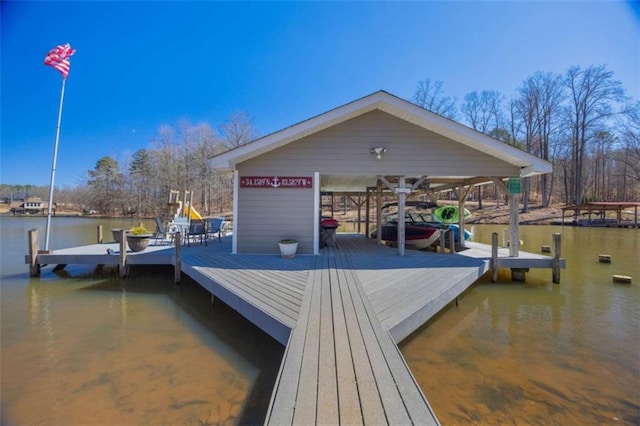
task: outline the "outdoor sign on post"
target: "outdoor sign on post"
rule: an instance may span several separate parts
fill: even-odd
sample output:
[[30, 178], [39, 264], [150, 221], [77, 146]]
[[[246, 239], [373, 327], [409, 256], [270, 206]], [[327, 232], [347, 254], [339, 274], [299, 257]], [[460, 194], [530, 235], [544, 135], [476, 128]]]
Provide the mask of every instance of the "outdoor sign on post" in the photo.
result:
[[521, 179], [518, 177], [513, 177], [508, 179], [508, 190], [509, 194], [520, 194], [521, 192]]
[[245, 188], [312, 188], [313, 181], [312, 177], [301, 177], [279, 176], [246, 176], [240, 178], [240, 187]]

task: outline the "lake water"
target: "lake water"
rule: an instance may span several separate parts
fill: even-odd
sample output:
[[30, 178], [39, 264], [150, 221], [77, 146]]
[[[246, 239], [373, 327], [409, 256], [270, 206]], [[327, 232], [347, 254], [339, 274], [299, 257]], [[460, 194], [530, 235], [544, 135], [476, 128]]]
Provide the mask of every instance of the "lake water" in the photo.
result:
[[[57, 274], [46, 268], [40, 278], [30, 278], [24, 261], [28, 229], [39, 227], [44, 235], [45, 218], [0, 217], [1, 319], [0, 424], [13, 425], [257, 424], [263, 421], [284, 348], [221, 303], [212, 308], [208, 293], [189, 280], [176, 287], [172, 281], [172, 268], [132, 268], [132, 276], [120, 281], [112, 268], [97, 271], [85, 266], [70, 266]], [[510, 282], [508, 274], [501, 275], [497, 284], [484, 279], [461, 296], [458, 308], [453, 304], [402, 343], [401, 350], [442, 424], [640, 424], [640, 230], [537, 226], [520, 228], [525, 251], [539, 252], [541, 244], [550, 244], [553, 232], [562, 232], [562, 250], [568, 264], [559, 285], [551, 284], [551, 270], [531, 270], [526, 284]], [[54, 218], [50, 248], [59, 248], [96, 242], [96, 225], [103, 224], [104, 229], [130, 227], [138, 221], [94, 219]], [[489, 243], [491, 232], [502, 234], [503, 226], [475, 226], [475, 240]], [[632, 275], [633, 284], [612, 284], [612, 274]], [[612, 264], [598, 263], [598, 253], [611, 254]]]

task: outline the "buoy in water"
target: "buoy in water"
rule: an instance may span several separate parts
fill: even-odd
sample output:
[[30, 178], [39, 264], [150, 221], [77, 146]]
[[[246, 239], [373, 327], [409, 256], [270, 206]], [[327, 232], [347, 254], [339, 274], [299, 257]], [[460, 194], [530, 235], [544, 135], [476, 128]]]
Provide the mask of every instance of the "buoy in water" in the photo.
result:
[[604, 254], [599, 254], [598, 256], [600, 264], [601, 263], [611, 263], [611, 255]]
[[630, 284], [632, 282], [632, 278], [631, 276], [619, 275], [613, 275], [613, 282], [622, 283], [626, 283]]

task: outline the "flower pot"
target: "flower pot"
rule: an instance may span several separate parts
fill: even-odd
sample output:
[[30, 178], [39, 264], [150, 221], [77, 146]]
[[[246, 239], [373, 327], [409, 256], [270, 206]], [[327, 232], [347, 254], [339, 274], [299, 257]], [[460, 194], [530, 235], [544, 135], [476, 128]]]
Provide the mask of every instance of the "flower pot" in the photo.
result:
[[294, 240], [280, 240], [279, 245], [280, 250], [282, 258], [294, 258], [297, 252], [298, 242]]
[[138, 252], [146, 249], [149, 244], [151, 235], [149, 234], [137, 235], [129, 234], [126, 236], [128, 247], [134, 252]]
[[[113, 239], [116, 243], [120, 243], [120, 236], [122, 229], [123, 228], [117, 228], [115, 229], [111, 229], [112, 233]], [[125, 230], [125, 235], [128, 235], [129, 231], [127, 230]]]

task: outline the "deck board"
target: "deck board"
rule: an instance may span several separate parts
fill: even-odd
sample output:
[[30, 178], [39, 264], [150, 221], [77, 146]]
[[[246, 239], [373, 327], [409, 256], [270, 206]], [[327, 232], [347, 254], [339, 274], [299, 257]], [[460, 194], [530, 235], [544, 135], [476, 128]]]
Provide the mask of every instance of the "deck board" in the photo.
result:
[[[313, 283], [306, 290], [311, 296], [307, 306], [310, 313], [302, 312], [289, 342], [290, 350], [284, 359], [267, 420], [267, 424], [355, 424], [370, 423], [409, 424], [436, 424], [437, 420], [405, 363], [401, 354], [390, 335], [379, 322], [355, 273], [344, 255], [323, 256], [319, 270], [315, 270]], [[292, 392], [294, 376], [299, 376], [297, 390]], [[302, 350], [292, 348], [293, 345], [304, 345]], [[282, 396], [288, 392], [289, 398]]]

